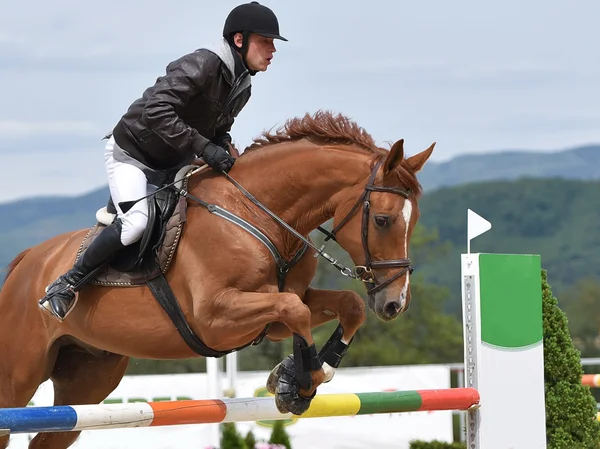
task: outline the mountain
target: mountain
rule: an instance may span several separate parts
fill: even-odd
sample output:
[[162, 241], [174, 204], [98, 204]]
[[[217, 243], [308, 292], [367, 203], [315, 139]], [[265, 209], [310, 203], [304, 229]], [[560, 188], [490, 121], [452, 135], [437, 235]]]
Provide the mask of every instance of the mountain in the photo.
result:
[[426, 192], [439, 188], [482, 181], [497, 180], [515, 180], [523, 177], [546, 178], [583, 179], [600, 179], [600, 145], [589, 145], [552, 153], [546, 152], [516, 151], [495, 152], [490, 154], [462, 155], [443, 163], [428, 162], [419, 176]]
[[[0, 257], [0, 267], [5, 267], [17, 253], [26, 248], [39, 243], [53, 236], [69, 231], [93, 226], [96, 222], [95, 217], [96, 211], [105, 205], [109, 196], [108, 188], [102, 188], [81, 196], [71, 197], [41, 197], [0, 204]], [[4, 279], [1, 273], [0, 279]]]

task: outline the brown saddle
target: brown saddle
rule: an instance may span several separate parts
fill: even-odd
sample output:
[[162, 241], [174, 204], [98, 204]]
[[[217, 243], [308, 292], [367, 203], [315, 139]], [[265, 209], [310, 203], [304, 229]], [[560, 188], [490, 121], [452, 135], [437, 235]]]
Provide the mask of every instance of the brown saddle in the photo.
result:
[[[105, 286], [135, 286], [143, 284], [158, 274], [158, 269], [163, 275], [167, 272], [177, 248], [183, 226], [186, 220], [186, 213], [187, 207], [186, 198], [178, 195], [174, 189], [165, 189], [157, 192], [143, 201], [148, 201], [148, 223], [141, 239], [120, 251], [106, 266], [97, 271], [90, 283]], [[76, 260], [99, 233], [116, 218], [116, 210], [110, 197], [107, 205], [96, 212], [97, 222], [84, 237], [77, 254]], [[175, 175], [173, 180], [182, 179], [175, 187], [186, 189], [190, 173], [202, 169], [194, 164], [182, 168]], [[150, 184], [148, 194], [158, 189]]]

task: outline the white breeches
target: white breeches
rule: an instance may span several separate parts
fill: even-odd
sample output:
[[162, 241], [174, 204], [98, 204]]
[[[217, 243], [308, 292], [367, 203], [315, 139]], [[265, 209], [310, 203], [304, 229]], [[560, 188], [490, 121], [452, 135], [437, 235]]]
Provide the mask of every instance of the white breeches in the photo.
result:
[[117, 161], [113, 157], [113, 151], [116, 144], [112, 136], [108, 141], [105, 148], [105, 164], [111, 197], [118, 213], [117, 216], [121, 219], [122, 223], [121, 243], [126, 246], [138, 241], [142, 236], [147, 224], [148, 218], [147, 198], [135, 203], [130, 210], [124, 213], [119, 206], [119, 202], [134, 200], [146, 196], [148, 181], [144, 172], [137, 167], [129, 164]]

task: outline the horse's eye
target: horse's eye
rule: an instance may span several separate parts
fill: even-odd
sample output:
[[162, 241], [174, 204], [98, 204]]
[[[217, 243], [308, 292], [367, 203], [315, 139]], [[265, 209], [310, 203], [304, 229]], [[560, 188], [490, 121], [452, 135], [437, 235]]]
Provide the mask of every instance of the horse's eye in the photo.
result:
[[374, 218], [375, 224], [379, 227], [384, 228], [388, 226], [389, 224], [389, 220], [387, 216], [375, 216]]

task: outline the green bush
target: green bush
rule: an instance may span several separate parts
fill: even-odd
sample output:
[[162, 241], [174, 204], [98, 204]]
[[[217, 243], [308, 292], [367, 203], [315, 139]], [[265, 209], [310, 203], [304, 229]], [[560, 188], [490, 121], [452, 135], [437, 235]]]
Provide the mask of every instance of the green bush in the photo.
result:
[[274, 425], [269, 441], [270, 444], [277, 444], [284, 445], [288, 449], [292, 449], [289, 437], [284, 427], [283, 421], [277, 420]]
[[249, 430], [245, 438], [245, 442], [247, 449], [254, 449], [256, 445], [256, 440], [252, 430]]
[[544, 333], [544, 357], [547, 449], [568, 449], [575, 448], [579, 449], [598, 448], [600, 444], [600, 424], [597, 420], [597, 407], [596, 402], [589, 388], [581, 384], [581, 378], [583, 371], [580, 360], [581, 354], [574, 346], [567, 326], [568, 322], [565, 314], [558, 306], [558, 301], [553, 295], [547, 280], [547, 272], [542, 270], [543, 325]]
[[221, 425], [221, 432], [220, 449], [248, 449], [244, 440], [239, 433], [236, 428], [235, 423], [225, 423]]
[[430, 442], [427, 442], [419, 440], [415, 440], [410, 442], [409, 449], [466, 449], [466, 444], [458, 442], [448, 443], [435, 440]]

